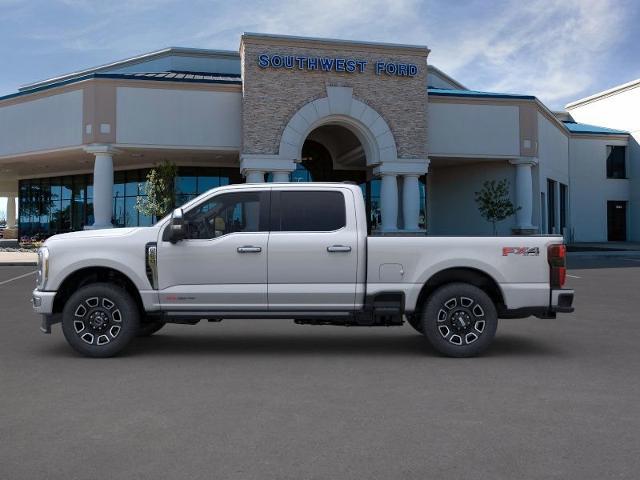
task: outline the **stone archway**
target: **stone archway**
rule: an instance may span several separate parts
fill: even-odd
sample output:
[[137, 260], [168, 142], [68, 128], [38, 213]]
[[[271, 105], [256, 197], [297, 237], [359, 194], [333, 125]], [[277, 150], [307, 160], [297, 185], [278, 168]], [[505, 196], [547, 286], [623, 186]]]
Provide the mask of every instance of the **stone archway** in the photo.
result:
[[396, 162], [398, 157], [396, 143], [390, 128], [384, 118], [369, 106], [353, 97], [352, 87], [345, 87], [327, 86], [327, 97], [317, 99], [306, 104], [293, 115], [284, 129], [281, 138], [278, 155], [281, 159], [300, 161], [303, 144], [312, 131], [323, 125], [340, 125], [350, 130], [359, 140], [364, 150], [367, 166], [375, 166], [387, 162]]

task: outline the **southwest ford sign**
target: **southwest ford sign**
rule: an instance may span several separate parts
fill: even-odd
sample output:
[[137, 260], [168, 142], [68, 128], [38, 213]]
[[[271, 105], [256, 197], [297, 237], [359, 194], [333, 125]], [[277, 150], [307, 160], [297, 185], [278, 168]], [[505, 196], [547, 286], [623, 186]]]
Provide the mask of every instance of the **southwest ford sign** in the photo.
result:
[[382, 75], [412, 77], [418, 74], [418, 67], [414, 64], [379, 61], [374, 62], [372, 67], [368, 67], [368, 61], [356, 59], [351, 59], [328, 57], [314, 57], [271, 54], [262, 54], [258, 56], [258, 67], [263, 68], [284, 69], [310, 71], [338, 72], [354, 74], [360, 74], [365, 72], [368, 68], [372, 68], [376, 75]]

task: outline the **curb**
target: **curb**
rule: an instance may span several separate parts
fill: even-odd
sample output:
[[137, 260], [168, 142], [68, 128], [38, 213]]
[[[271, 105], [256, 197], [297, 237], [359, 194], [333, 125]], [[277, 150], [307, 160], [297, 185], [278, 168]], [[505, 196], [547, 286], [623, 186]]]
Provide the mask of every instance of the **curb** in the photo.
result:
[[0, 267], [5, 266], [37, 266], [37, 262], [0, 262]]
[[616, 251], [594, 251], [572, 252], [567, 252], [567, 257], [626, 257], [640, 257], [640, 251], [636, 250], [618, 250]]

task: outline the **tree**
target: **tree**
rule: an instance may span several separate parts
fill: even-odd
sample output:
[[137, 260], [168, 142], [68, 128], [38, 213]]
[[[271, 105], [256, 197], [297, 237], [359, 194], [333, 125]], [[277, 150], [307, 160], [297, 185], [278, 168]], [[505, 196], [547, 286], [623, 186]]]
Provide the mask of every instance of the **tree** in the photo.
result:
[[173, 163], [166, 160], [149, 171], [146, 178], [147, 182], [143, 185], [143, 189], [145, 196], [138, 196], [136, 202], [136, 210], [144, 215], [152, 217], [160, 218], [171, 212], [175, 206], [176, 197], [174, 185], [177, 172], [177, 166]]
[[515, 214], [521, 207], [515, 207], [509, 197], [509, 185], [508, 180], [504, 179], [497, 182], [494, 180], [484, 182], [483, 187], [479, 192], [475, 192], [475, 200], [478, 206], [481, 216], [491, 223], [493, 228], [493, 234], [497, 236], [497, 228], [496, 224]]

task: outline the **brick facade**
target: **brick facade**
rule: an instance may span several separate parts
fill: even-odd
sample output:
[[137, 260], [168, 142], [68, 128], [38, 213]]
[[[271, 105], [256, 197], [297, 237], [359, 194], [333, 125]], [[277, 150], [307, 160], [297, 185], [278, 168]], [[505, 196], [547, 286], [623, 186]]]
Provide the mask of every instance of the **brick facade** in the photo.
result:
[[[277, 37], [244, 35], [241, 44], [243, 86], [242, 153], [247, 154], [277, 155], [283, 130], [294, 113], [309, 102], [327, 96], [327, 86], [343, 86], [353, 88], [353, 97], [365, 103], [380, 114], [390, 127], [397, 146], [398, 158], [427, 158], [427, 61], [428, 49], [421, 47], [396, 46]], [[261, 68], [257, 62], [260, 54], [272, 54], [315, 57], [352, 58], [368, 61], [364, 73], [329, 72], [281, 68]], [[414, 64], [418, 67], [416, 76], [391, 76], [384, 73], [375, 74], [376, 61]]]

